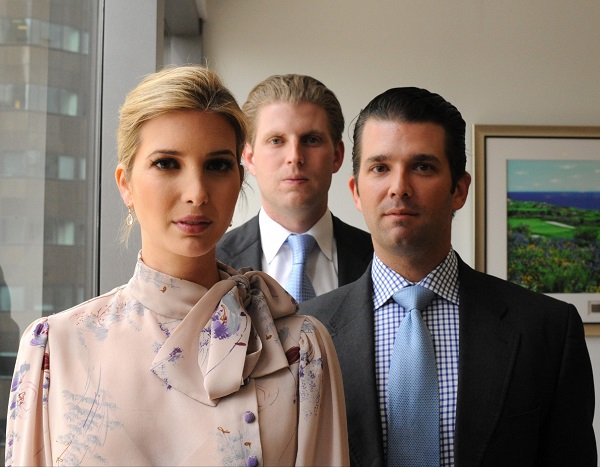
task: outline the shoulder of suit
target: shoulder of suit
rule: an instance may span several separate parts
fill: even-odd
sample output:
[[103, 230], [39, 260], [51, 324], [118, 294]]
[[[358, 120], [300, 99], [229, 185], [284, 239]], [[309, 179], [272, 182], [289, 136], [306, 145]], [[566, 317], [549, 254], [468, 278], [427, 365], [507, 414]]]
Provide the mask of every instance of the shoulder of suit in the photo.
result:
[[333, 215], [333, 222], [334, 236], [336, 237], [336, 241], [343, 241], [354, 244], [358, 243], [364, 245], [372, 250], [372, 242], [370, 233], [361, 229], [346, 223]]
[[367, 287], [355, 282], [336, 289], [307, 301], [300, 304], [298, 314], [304, 315], [313, 316], [323, 324], [331, 335], [336, 334], [339, 330], [355, 320], [360, 315], [370, 308], [367, 303], [371, 300]]
[[459, 273], [460, 287], [466, 294], [484, 291], [485, 295], [492, 300], [495, 296], [500, 298], [507, 303], [516, 304], [530, 310], [534, 308], [543, 310], [553, 308], [569, 308], [572, 306], [566, 302], [542, 293], [536, 292], [504, 279], [485, 273], [476, 270], [467, 265], [459, 259]]
[[230, 256], [234, 256], [245, 250], [254, 243], [260, 240], [260, 234], [258, 230], [258, 225], [257, 216], [256, 216], [237, 227], [225, 233], [221, 239], [217, 244], [217, 252], [224, 252]]
[[299, 313], [303, 314], [303, 310], [307, 310], [307, 315], [314, 315], [319, 310], [328, 310], [332, 308], [337, 308], [346, 298], [350, 294], [354, 292], [359, 293], [364, 289], [368, 290], [368, 286], [366, 287], [361, 284], [365, 277], [358, 278], [358, 280], [332, 290], [324, 294], [318, 296], [305, 302], [300, 303], [300, 309]]

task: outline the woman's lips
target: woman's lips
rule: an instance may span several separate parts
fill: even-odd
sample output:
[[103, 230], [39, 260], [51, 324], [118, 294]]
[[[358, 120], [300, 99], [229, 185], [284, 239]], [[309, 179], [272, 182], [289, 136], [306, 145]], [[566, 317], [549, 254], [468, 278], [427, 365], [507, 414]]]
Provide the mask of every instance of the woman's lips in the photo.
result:
[[210, 219], [204, 216], [185, 216], [174, 221], [174, 224], [181, 230], [187, 233], [193, 234], [202, 232], [206, 230], [212, 223]]

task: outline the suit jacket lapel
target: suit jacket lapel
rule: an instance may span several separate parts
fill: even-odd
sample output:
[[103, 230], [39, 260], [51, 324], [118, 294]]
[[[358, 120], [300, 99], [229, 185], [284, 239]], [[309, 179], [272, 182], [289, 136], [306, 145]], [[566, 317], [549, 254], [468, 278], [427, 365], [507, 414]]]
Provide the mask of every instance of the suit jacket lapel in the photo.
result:
[[248, 240], [245, 246], [244, 251], [240, 253], [240, 259], [247, 263], [255, 270], [262, 270], [262, 250], [260, 238], [260, 232], [258, 216], [256, 216], [250, 220], [247, 225], [247, 229], [244, 233], [247, 237]]
[[338, 263], [338, 280], [339, 286], [343, 286], [352, 282], [364, 272], [366, 263], [367, 265], [372, 259], [373, 254], [372, 249], [365, 255], [365, 248], [360, 244], [358, 250], [355, 242], [355, 238], [353, 232], [348, 230], [347, 226], [339, 219], [332, 215], [333, 227], [333, 234], [336, 242]]
[[340, 286], [349, 283], [347, 277], [351, 274], [351, 270], [355, 267], [355, 262], [350, 259], [353, 258], [352, 250], [348, 248], [344, 240], [343, 229], [343, 225], [339, 219], [332, 215], [333, 227], [333, 234], [335, 239], [338, 252], [337, 254], [338, 262], [338, 282]]
[[502, 412], [507, 389], [516, 355], [519, 337], [504, 318], [507, 312], [507, 306], [496, 295], [491, 300], [484, 275], [476, 272], [459, 260], [460, 295], [459, 368], [456, 417], [455, 424], [455, 465], [479, 465]]
[[226, 264], [230, 265], [237, 269], [245, 267], [250, 267], [255, 270], [262, 270], [262, 252], [258, 216], [256, 216], [245, 223], [225, 235], [217, 247], [217, 257]]
[[375, 376], [374, 331], [371, 272], [370, 265], [364, 274], [350, 286], [352, 288], [336, 306], [335, 312], [331, 313], [326, 324], [330, 331], [338, 353], [343, 376], [349, 429], [350, 453], [353, 465], [383, 465], [382, 434]]

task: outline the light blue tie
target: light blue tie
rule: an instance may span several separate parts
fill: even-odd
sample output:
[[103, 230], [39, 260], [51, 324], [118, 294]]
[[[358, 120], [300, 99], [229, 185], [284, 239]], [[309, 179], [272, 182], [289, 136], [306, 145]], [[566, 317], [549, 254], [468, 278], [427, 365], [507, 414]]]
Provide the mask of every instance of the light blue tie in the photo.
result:
[[439, 401], [438, 378], [433, 344], [429, 330], [422, 319], [421, 312], [434, 299], [435, 293], [421, 286], [415, 285], [401, 289], [393, 295], [393, 299], [408, 312], [399, 327], [395, 340], [389, 372], [387, 417], [388, 429], [388, 466], [417, 467], [439, 466]]
[[316, 241], [314, 237], [308, 234], [299, 235], [295, 234], [288, 235], [287, 241], [292, 250], [293, 258], [293, 262], [291, 272], [287, 284], [286, 290], [299, 302], [308, 300], [316, 296], [313, 286], [305, 271], [305, 266], [307, 257], [316, 245]]

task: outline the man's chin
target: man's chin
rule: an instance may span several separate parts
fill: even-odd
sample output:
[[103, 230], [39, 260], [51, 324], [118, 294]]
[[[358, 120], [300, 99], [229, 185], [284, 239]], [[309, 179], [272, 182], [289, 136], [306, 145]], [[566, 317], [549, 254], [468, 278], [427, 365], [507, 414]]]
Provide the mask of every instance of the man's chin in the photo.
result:
[[287, 208], [294, 211], [303, 211], [311, 208], [315, 206], [316, 201], [312, 193], [308, 192], [308, 190], [291, 190], [281, 196], [283, 197], [278, 201]]

